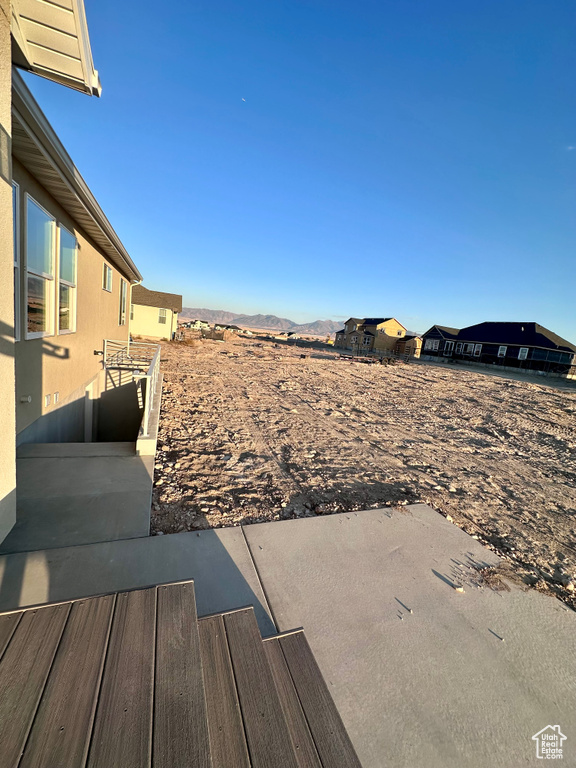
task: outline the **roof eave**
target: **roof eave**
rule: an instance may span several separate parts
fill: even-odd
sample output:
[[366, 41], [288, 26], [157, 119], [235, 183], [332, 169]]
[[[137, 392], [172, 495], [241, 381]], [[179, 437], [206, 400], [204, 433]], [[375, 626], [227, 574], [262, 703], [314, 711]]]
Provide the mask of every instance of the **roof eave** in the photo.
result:
[[[13, 70], [13, 99], [12, 106], [14, 119], [33, 143], [41, 161], [35, 164], [31, 172], [67, 211], [72, 197], [78, 205], [76, 213], [69, 212], [72, 217], [92, 238], [112, 262], [133, 282], [140, 282], [143, 278], [89, 188], [18, 72]], [[13, 141], [13, 153], [26, 168], [24, 153], [19, 156], [19, 133], [15, 126]], [[60, 184], [54, 181], [54, 172], [58, 176]]]

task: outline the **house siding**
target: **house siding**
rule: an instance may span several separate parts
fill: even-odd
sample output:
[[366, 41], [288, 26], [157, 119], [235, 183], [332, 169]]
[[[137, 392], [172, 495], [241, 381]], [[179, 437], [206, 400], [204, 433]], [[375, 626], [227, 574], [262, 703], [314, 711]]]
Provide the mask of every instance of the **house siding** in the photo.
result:
[[[103, 387], [103, 358], [93, 353], [103, 350], [104, 339], [129, 340], [130, 281], [103, 254], [83, 232], [69, 215], [19, 162], [14, 160], [13, 176], [20, 187], [20, 210], [24, 211], [26, 192], [61, 224], [74, 234], [78, 242], [77, 269], [77, 308], [75, 332], [25, 340], [26, 315], [25, 298], [25, 255], [23, 251], [20, 290], [22, 337], [16, 344], [16, 396], [17, 408], [16, 421], [17, 443], [43, 441], [80, 441], [84, 439], [83, 422], [84, 394], [87, 387], [92, 384], [91, 398], [97, 399]], [[124, 325], [119, 324], [121, 278], [127, 283], [126, 321]], [[112, 292], [103, 290], [103, 266], [105, 262], [112, 270]], [[20, 217], [20, 243], [24, 244], [25, 228], [25, 215]], [[29, 396], [32, 402], [21, 403], [21, 399]], [[50, 395], [50, 405], [45, 405], [45, 395]], [[54, 404], [54, 395], [57, 391], [59, 400]]]
[[151, 338], [164, 340], [166, 339], [170, 340], [177, 327], [177, 322], [178, 314], [170, 309], [166, 308], [166, 323], [159, 323], [159, 312], [160, 308], [140, 305], [136, 303], [132, 303], [133, 316], [130, 320], [130, 333], [134, 336], [140, 336]]

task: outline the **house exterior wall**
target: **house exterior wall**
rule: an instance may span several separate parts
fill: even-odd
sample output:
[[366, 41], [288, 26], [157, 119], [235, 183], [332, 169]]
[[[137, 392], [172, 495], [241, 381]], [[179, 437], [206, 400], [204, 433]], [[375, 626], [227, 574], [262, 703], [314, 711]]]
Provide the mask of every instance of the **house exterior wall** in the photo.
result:
[[[16, 343], [16, 405], [17, 443], [36, 442], [83, 441], [84, 435], [85, 398], [97, 400], [104, 385], [102, 356], [97, 356], [93, 352], [103, 350], [104, 339], [129, 340], [130, 283], [79, 228], [68, 214], [18, 161], [14, 160], [14, 180], [19, 184], [20, 217], [21, 269], [20, 290], [21, 340]], [[28, 194], [62, 225], [74, 235], [78, 242], [76, 304], [76, 332], [56, 334], [40, 338], [26, 339], [26, 310], [25, 295], [26, 273], [25, 240], [26, 222], [26, 194]], [[120, 280], [126, 281], [126, 311], [125, 324], [120, 325]], [[103, 274], [104, 262], [112, 269], [112, 292], [103, 289]], [[31, 402], [21, 402], [22, 398], [31, 397]], [[91, 384], [91, 391], [86, 395], [86, 390]], [[44, 401], [49, 394], [49, 405]], [[55, 403], [55, 392], [59, 397]]]
[[4, 539], [14, 525], [16, 518], [15, 414], [14, 311], [13, 270], [14, 266], [11, 169], [11, 43], [10, 32], [11, 0], [0, 0], [0, 437], [0, 542]]
[[[398, 340], [406, 335], [406, 330], [395, 318], [378, 325], [375, 332], [374, 351], [393, 351], [396, 347]], [[374, 332], [373, 328], [369, 329]]]
[[408, 339], [400, 339], [396, 345], [396, 351], [400, 354], [408, 354], [414, 357], [420, 357], [422, 345], [422, 339], [416, 337]]
[[177, 329], [177, 322], [178, 314], [170, 309], [166, 308], [166, 323], [159, 323], [159, 308], [134, 304], [131, 305], [130, 318], [130, 333], [134, 336], [143, 336], [158, 339], [172, 339], [172, 335]]

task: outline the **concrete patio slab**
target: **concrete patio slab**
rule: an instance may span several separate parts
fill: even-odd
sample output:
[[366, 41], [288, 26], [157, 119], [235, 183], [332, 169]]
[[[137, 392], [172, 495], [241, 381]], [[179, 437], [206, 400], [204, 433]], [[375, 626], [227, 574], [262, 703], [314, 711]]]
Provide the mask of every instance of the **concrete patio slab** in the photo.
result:
[[[149, 536], [153, 465], [153, 456], [136, 457], [132, 443], [132, 455], [96, 455], [91, 444], [87, 444], [92, 452], [86, 455], [74, 456], [42, 456], [42, 448], [34, 447], [28, 450], [32, 454], [36, 452], [35, 458], [21, 458], [17, 460], [17, 524], [0, 546], [0, 554], [64, 547], [145, 536]], [[121, 450], [126, 450], [126, 445], [121, 443]]]
[[280, 631], [302, 625], [364, 768], [447, 768], [490, 768], [494, 765], [518, 768], [538, 763], [533, 735], [550, 724], [559, 724], [566, 737], [563, 766], [576, 766], [576, 615], [557, 600], [511, 585], [510, 591], [495, 591], [479, 584], [474, 566], [497, 563], [499, 558], [426, 505], [414, 505], [401, 512], [386, 509], [248, 526], [244, 530], [273, 615]]
[[203, 616], [253, 604], [261, 632], [265, 635], [275, 634], [276, 629], [267, 611], [267, 605], [241, 527], [125, 540], [82, 546], [0, 556], [0, 611], [50, 602], [61, 601], [194, 578], [198, 615]]

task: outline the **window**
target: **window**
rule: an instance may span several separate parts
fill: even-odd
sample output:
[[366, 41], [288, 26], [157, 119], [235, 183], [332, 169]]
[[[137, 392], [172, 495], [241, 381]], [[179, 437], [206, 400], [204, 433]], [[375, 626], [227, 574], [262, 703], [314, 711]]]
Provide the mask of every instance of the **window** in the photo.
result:
[[469, 354], [469, 355], [473, 354], [474, 348], [474, 344], [472, 343], [466, 343], [464, 347], [464, 354]]
[[13, 242], [14, 264], [14, 340], [19, 341], [21, 337], [20, 296], [20, 240], [19, 233], [20, 229], [19, 225], [20, 221], [19, 188], [19, 184], [13, 183]]
[[400, 329], [397, 333], [398, 336], [402, 336], [402, 332]]
[[439, 340], [437, 339], [426, 339], [425, 345], [425, 349], [431, 350], [434, 351], [438, 351], [439, 347]]
[[482, 348], [482, 344], [475, 344], [474, 349], [474, 356], [479, 357], [480, 357]]
[[103, 290], [110, 292], [112, 292], [112, 274], [113, 276], [112, 269], [104, 262], [103, 269], [103, 286], [102, 284]]
[[75, 237], [61, 226], [58, 231], [60, 235], [59, 252], [59, 290], [58, 313], [58, 333], [71, 333], [76, 331], [76, 292], [77, 258], [77, 242]]
[[363, 340], [363, 345], [366, 346], [370, 345], [370, 337], [364, 337]]
[[166, 309], [159, 309], [159, 315], [158, 322], [161, 324], [166, 324]]
[[130, 313], [130, 320], [134, 320], [134, 306], [131, 302]]
[[355, 335], [356, 336], [351, 337], [351, 340], [352, 344], [356, 344], [358, 339], [359, 338]]
[[31, 198], [27, 196], [26, 221], [26, 269], [27, 273], [26, 286], [27, 321], [27, 338], [34, 338], [51, 334], [53, 330], [53, 320], [52, 316], [54, 301], [54, 256], [55, 222], [53, 218]]
[[521, 360], [526, 360], [528, 356], [528, 348], [523, 347], [519, 349], [518, 359]]
[[496, 355], [500, 358], [504, 358], [506, 356], [507, 350], [507, 346], [499, 346], [498, 351], [498, 355]]
[[119, 325], [126, 325], [126, 308], [127, 288], [127, 284], [125, 280], [121, 279], [120, 282], [119, 312]]
[[443, 350], [445, 355], [451, 355], [453, 351], [454, 347], [454, 341], [450, 340], [446, 340], [444, 344], [444, 350]]
[[461, 354], [463, 349], [463, 343], [461, 342], [457, 342], [456, 345], [456, 354]]

